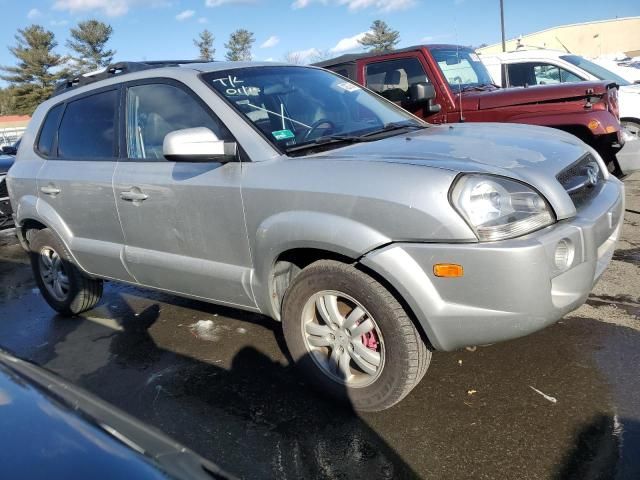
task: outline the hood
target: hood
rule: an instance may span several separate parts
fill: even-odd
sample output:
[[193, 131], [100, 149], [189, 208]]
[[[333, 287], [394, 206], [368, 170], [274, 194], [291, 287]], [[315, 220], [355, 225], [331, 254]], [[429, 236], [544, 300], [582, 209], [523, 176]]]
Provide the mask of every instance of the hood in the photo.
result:
[[629, 84], [631, 85], [627, 85], [619, 87], [620, 94], [633, 94], [640, 95], [640, 84]]
[[418, 165], [449, 170], [459, 173], [489, 173], [517, 179], [535, 187], [558, 209], [559, 218], [574, 213], [573, 204], [566, 205], [566, 193], [555, 177], [562, 170], [576, 161], [591, 149], [576, 137], [561, 131], [545, 127], [515, 124], [480, 123], [433, 126], [419, 131], [371, 142], [361, 143], [313, 155], [318, 157], [356, 161], [375, 161]]
[[13, 164], [15, 160], [15, 158], [11, 156], [1, 155], [0, 156], [0, 175], [7, 173], [9, 169]]
[[519, 105], [558, 101], [570, 99], [577, 100], [593, 95], [600, 96], [605, 95], [611, 82], [599, 81], [589, 82], [568, 83], [552, 85], [541, 85], [529, 87], [516, 87], [494, 90], [463, 93], [463, 110], [480, 110]]

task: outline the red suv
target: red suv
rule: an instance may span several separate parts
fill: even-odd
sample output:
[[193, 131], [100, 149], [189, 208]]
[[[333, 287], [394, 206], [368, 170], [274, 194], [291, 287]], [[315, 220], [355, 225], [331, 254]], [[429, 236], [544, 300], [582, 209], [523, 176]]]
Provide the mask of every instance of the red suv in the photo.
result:
[[503, 122], [533, 124], [558, 128], [574, 134], [599, 152], [611, 171], [618, 176], [622, 174], [615, 155], [624, 143], [619, 121], [617, 84], [606, 81], [537, 86], [525, 88], [502, 89], [493, 83], [489, 73], [473, 49], [452, 45], [422, 45], [380, 54], [351, 54], [324, 61], [317, 64], [358, 82], [431, 123], [474, 122]]

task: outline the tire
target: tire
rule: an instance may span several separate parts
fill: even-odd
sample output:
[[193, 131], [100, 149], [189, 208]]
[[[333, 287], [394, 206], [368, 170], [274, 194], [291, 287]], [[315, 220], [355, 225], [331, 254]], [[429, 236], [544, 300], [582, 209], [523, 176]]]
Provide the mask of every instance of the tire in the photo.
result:
[[[420, 382], [430, 363], [431, 353], [404, 309], [390, 292], [376, 280], [352, 266], [334, 261], [323, 260], [313, 263], [296, 276], [286, 292], [283, 300], [282, 317], [284, 334], [291, 356], [304, 376], [319, 390], [338, 400], [347, 401], [358, 411], [381, 411], [399, 402]], [[343, 324], [338, 329], [336, 322], [324, 321], [336, 318]], [[370, 363], [363, 358], [372, 359]]]
[[74, 264], [70, 254], [60, 239], [50, 229], [44, 229], [36, 232], [32, 235], [29, 243], [31, 264], [36, 282], [44, 298], [51, 307], [62, 315], [69, 316], [77, 315], [94, 307], [100, 300], [103, 290], [103, 280], [92, 279], [83, 274]]

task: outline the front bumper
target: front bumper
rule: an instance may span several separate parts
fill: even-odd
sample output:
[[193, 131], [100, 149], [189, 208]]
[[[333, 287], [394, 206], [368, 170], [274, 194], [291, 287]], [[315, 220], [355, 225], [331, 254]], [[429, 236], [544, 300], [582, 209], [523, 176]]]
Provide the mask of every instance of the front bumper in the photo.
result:
[[616, 154], [619, 165], [624, 175], [628, 175], [640, 169], [640, 137], [637, 136], [630, 133], [623, 132], [625, 139], [624, 146]]
[[[449, 351], [466, 346], [487, 344], [523, 336], [548, 326], [584, 303], [593, 287], [609, 263], [622, 227], [624, 211], [624, 188], [618, 180], [611, 178], [603, 184], [599, 193], [572, 218], [521, 238], [491, 243], [455, 244], [395, 243], [366, 255], [360, 262], [389, 281], [410, 307], [434, 348]], [[555, 265], [555, 249], [561, 239], [568, 239], [574, 248], [573, 260], [565, 269], [559, 270]], [[459, 278], [437, 278], [432, 271], [435, 263], [455, 263], [464, 266], [464, 276]]]

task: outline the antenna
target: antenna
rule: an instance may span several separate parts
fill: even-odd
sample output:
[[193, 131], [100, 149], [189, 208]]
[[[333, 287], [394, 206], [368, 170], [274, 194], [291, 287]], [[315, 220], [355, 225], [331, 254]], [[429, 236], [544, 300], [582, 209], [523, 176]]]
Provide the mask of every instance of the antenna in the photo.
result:
[[555, 37], [558, 42], [561, 46], [565, 49], [566, 53], [570, 54], [572, 53], [563, 43], [557, 36]]
[[[458, 91], [459, 113], [459, 122], [463, 123], [465, 120], [463, 115], [462, 98], [462, 93], [461, 80], [459, 77], [458, 82]], [[454, 35], [456, 47], [456, 57], [458, 61], [460, 61], [459, 50], [459, 41], [457, 33], [457, 15], [454, 14]]]

